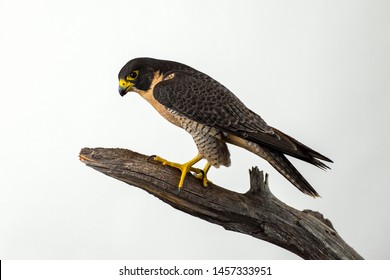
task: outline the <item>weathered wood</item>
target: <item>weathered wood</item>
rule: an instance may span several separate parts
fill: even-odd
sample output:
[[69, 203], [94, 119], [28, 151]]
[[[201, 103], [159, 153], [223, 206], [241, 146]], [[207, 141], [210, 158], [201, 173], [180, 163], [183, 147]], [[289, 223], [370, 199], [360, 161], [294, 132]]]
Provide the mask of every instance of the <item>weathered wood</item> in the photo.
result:
[[207, 188], [202, 187], [200, 180], [189, 174], [180, 193], [177, 187], [180, 175], [178, 170], [158, 163], [141, 154], [123, 149], [85, 148], [80, 151], [80, 160], [88, 166], [107, 175], [147, 191], [177, 209], [215, 224], [221, 225], [226, 229], [246, 234], [274, 244], [286, 249], [305, 259], [362, 259], [362, 257], [341, 238], [333, 227], [329, 220], [323, 218], [322, 214], [309, 210], [299, 211], [285, 204], [276, 198], [270, 191], [268, 187], [267, 177], [257, 167], [250, 169], [250, 190], [244, 194], [231, 191], [210, 183]]

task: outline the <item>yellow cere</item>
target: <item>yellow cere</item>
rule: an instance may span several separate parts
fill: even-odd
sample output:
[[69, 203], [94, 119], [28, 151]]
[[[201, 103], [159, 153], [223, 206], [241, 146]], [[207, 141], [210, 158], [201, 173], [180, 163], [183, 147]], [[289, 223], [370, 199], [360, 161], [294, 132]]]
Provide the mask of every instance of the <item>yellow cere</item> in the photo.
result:
[[131, 84], [132, 86], [132, 83], [126, 80], [122, 79], [120, 79], [119, 82], [119, 86], [123, 88], [126, 88], [130, 86]]

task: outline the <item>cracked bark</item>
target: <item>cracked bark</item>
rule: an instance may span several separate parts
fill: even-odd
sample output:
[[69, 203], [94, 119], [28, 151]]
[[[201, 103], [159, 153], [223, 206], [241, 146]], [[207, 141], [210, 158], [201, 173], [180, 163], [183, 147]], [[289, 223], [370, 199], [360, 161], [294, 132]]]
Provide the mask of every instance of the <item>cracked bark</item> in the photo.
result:
[[109, 176], [146, 191], [177, 209], [215, 224], [221, 225], [226, 229], [249, 235], [274, 244], [292, 252], [304, 259], [362, 259], [362, 257], [341, 238], [329, 220], [325, 219], [322, 214], [309, 210], [299, 211], [285, 204], [274, 196], [269, 189], [266, 175], [256, 167], [250, 169], [250, 188], [247, 193], [242, 194], [228, 190], [211, 183], [207, 188], [202, 187], [200, 181], [193, 176], [187, 175], [183, 188], [178, 192], [177, 186], [180, 176], [180, 172], [173, 168], [148, 160], [148, 156], [124, 149], [90, 148], [82, 148], [79, 156], [80, 160], [88, 166]]

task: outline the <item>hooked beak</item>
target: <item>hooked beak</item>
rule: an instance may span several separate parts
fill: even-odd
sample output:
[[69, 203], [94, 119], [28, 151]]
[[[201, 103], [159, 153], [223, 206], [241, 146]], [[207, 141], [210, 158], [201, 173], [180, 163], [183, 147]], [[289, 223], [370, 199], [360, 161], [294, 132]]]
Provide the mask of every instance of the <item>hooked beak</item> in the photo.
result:
[[120, 79], [119, 81], [119, 85], [118, 90], [120, 95], [123, 96], [128, 92], [131, 91], [133, 84], [130, 82], [123, 79]]

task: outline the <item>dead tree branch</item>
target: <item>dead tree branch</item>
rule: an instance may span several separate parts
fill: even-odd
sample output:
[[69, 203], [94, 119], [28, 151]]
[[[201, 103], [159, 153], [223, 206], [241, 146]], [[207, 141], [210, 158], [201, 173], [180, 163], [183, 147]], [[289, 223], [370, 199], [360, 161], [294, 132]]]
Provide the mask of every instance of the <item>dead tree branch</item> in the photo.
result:
[[80, 151], [80, 160], [88, 166], [109, 176], [142, 189], [155, 196], [177, 209], [210, 222], [223, 226], [225, 229], [247, 234], [274, 244], [286, 249], [305, 259], [362, 259], [362, 257], [341, 238], [333, 227], [329, 220], [325, 219], [320, 213], [309, 210], [299, 211], [285, 204], [276, 198], [269, 190], [266, 176], [257, 167], [250, 169], [250, 190], [244, 194], [234, 192], [210, 183], [207, 188], [202, 187], [199, 180], [193, 176], [187, 175], [183, 189], [179, 192], [177, 186], [181, 172], [148, 159], [148, 157], [125, 149], [85, 148]]

